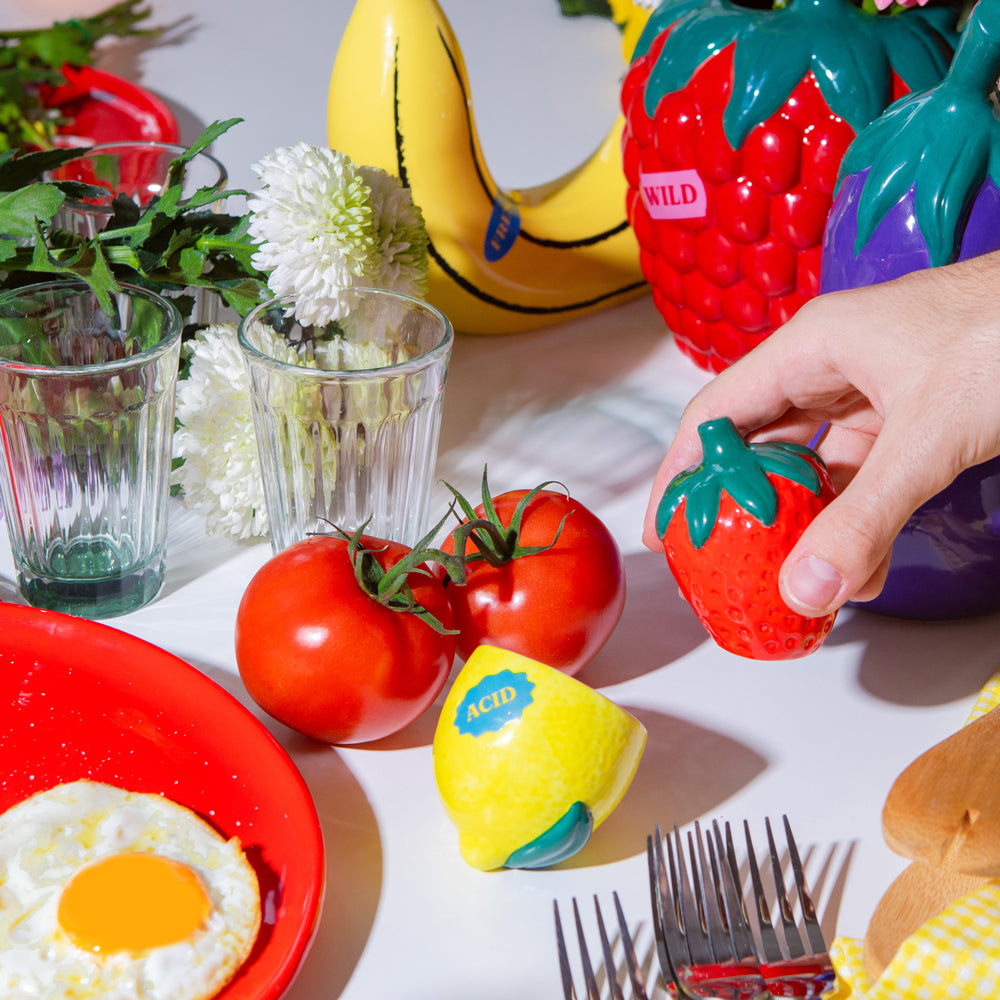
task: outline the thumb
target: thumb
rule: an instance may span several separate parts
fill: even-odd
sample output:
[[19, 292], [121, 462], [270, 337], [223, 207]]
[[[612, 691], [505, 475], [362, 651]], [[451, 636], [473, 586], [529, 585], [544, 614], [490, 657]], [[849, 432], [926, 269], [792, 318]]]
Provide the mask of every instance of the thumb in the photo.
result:
[[850, 484], [806, 528], [784, 562], [779, 575], [779, 588], [786, 603], [794, 610], [810, 616], [819, 616], [835, 610], [852, 598], [872, 599], [880, 592], [886, 576], [893, 542], [913, 511], [946, 486], [952, 477], [942, 472], [933, 477], [907, 475], [907, 468], [921, 467], [897, 460], [891, 464], [882, 462], [884, 451], [875, 448]]

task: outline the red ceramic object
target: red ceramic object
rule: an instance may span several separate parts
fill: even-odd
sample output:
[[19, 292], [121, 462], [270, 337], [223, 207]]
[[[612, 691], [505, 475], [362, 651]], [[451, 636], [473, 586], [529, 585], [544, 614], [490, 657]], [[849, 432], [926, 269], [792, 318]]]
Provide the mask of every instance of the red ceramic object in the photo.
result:
[[624, 115], [623, 166], [628, 185], [627, 212], [640, 247], [640, 262], [657, 306], [683, 352], [705, 370], [719, 372], [758, 344], [818, 292], [822, 238], [841, 158], [855, 134], [905, 91], [936, 84], [946, 71], [951, 48], [939, 12], [910, 11], [902, 18], [880, 17], [862, 10], [851, 0], [789, 0], [772, 11], [759, 4], [708, 0], [661, 0], [639, 40], [620, 94]]
[[52, 91], [45, 100], [47, 106], [58, 109], [71, 122], [59, 129], [60, 134], [85, 139], [85, 144], [129, 140], [178, 142], [180, 134], [176, 119], [167, 106], [150, 92], [120, 77], [89, 67], [66, 67], [63, 71], [68, 83]]
[[217, 1000], [277, 1000], [290, 985], [312, 942], [325, 886], [324, 853], [320, 824], [308, 788], [289, 757], [260, 722], [224, 689], [183, 661], [153, 645], [109, 626], [58, 613], [0, 603], [0, 810], [6, 810], [29, 795], [63, 782], [89, 778], [144, 793], [161, 793], [199, 814], [226, 836], [238, 836], [261, 881], [264, 921], [251, 957]]
[[730, 652], [753, 659], [770, 660], [798, 658], [818, 649], [831, 630], [837, 613], [810, 619], [790, 610], [778, 591], [779, 568], [807, 525], [834, 498], [834, 488], [824, 463], [813, 450], [788, 442], [746, 443], [728, 417], [702, 423], [698, 428], [703, 448], [702, 463], [674, 477], [658, 505], [656, 527], [669, 565], [681, 591], [717, 644]]

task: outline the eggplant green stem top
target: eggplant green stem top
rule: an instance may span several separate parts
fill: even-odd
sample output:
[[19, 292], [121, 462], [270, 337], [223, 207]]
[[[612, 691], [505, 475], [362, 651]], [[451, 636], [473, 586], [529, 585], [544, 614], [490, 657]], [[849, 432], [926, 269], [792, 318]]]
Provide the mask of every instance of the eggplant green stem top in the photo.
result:
[[963, 31], [948, 73], [939, 85], [901, 98], [857, 137], [846, 152], [841, 165], [838, 188], [846, 177], [868, 170], [858, 211], [855, 253], [860, 253], [890, 210], [913, 188], [915, 216], [933, 267], [953, 262], [961, 248], [961, 234], [973, 204], [987, 178], [1000, 188], [1000, 126], [991, 96], [1000, 72], [1000, 5], [994, 0], [981, 0], [973, 10]]
[[777, 518], [779, 503], [777, 489], [768, 477], [769, 473], [803, 486], [817, 496], [823, 487], [814, 463], [822, 460], [809, 448], [789, 442], [746, 443], [730, 419], [725, 417], [700, 424], [698, 431], [704, 450], [701, 464], [676, 475], [666, 489], [657, 509], [656, 526], [657, 535], [662, 539], [676, 511], [686, 500], [685, 517], [689, 536], [694, 547], [700, 549], [708, 541], [718, 516], [723, 492], [727, 493], [737, 505], [765, 526], [771, 526]]

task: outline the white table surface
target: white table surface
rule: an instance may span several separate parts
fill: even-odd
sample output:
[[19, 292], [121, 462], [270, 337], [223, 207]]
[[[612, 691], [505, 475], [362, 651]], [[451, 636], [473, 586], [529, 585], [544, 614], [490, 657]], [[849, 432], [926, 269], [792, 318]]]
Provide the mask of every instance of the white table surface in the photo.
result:
[[[1000, 631], [996, 617], [949, 624], [907, 624], [856, 611], [843, 613], [825, 647], [807, 659], [771, 665], [746, 661], [715, 648], [679, 597], [661, 555], [644, 550], [638, 537], [651, 479], [686, 400], [707, 378], [677, 351], [648, 297], [584, 319], [513, 337], [458, 338], [448, 384], [438, 474], [475, 496], [484, 462], [498, 491], [558, 478], [610, 525], [625, 555], [629, 594], [620, 629], [580, 677], [637, 715], [650, 732], [637, 779], [619, 808], [577, 857], [551, 871], [481, 873], [465, 866], [434, 786], [430, 744], [440, 702], [407, 730], [374, 746], [343, 749], [313, 743], [270, 720], [248, 700], [236, 671], [232, 636], [237, 601], [253, 573], [271, 555], [268, 543], [241, 544], [205, 534], [201, 518], [175, 504], [171, 512], [168, 580], [155, 603], [112, 624], [180, 655], [246, 703], [286, 747], [310, 786], [322, 823], [329, 860], [326, 902], [316, 942], [286, 1000], [456, 1000], [560, 997], [550, 903], [618, 890], [637, 930], [641, 957], [656, 970], [650, 941], [644, 843], [655, 822], [685, 824], [698, 817], [750, 818], [759, 830], [764, 816], [789, 813], [804, 851], [826, 932], [862, 936], [877, 900], [905, 862], [887, 849], [880, 833], [880, 810], [892, 781], [908, 762], [962, 725], [978, 691], [1000, 664]], [[101, 64], [161, 94], [175, 110], [188, 143], [208, 121], [237, 116], [246, 119], [214, 147], [236, 186], [254, 187], [250, 165], [279, 144], [325, 142], [326, 89], [337, 45], [351, 9], [350, 0], [153, 0], [153, 23], [173, 26], [158, 45], [125, 44]], [[554, 0], [441, 0], [465, 53], [483, 148], [494, 175], [505, 186], [526, 186], [553, 178], [583, 159], [602, 137], [615, 112], [622, 65], [617, 32], [605, 21], [561, 19]], [[103, 0], [0, 0], [0, 25], [17, 28], [97, 11]], [[6, 538], [0, 544], [0, 598], [20, 602]]]

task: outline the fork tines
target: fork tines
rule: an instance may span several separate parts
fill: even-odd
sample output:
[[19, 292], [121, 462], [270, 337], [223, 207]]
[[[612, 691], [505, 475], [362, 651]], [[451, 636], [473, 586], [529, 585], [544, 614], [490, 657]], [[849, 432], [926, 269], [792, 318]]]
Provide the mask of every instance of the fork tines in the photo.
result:
[[679, 829], [675, 825], [672, 837], [664, 838], [659, 827], [647, 843], [654, 931], [660, 965], [665, 981], [674, 983], [680, 996], [693, 998], [728, 997], [737, 1000], [757, 1000], [768, 995], [753, 949], [753, 944], [737, 885], [728, 875], [728, 867], [711, 838], [704, 838], [697, 822], [694, 831], [687, 834], [687, 863]]
[[[648, 1000], [632, 939], [619, 898], [615, 891], [613, 898], [620, 939], [623, 946], [625, 965], [632, 990], [632, 1000]], [[617, 975], [612, 946], [606, 927], [599, 901], [595, 894], [594, 902], [601, 948], [601, 956], [609, 989], [611, 1000], [626, 1000]], [[600, 991], [584, 933], [577, 901], [574, 897], [572, 903], [575, 924], [581, 959], [586, 1000], [600, 1000]], [[567, 948], [559, 913], [558, 903], [553, 901], [558, 957], [564, 996], [564, 1000], [577, 1000]]]
[[675, 983], [680, 996], [695, 998], [725, 997], [743, 1000], [788, 996], [816, 998], [832, 988], [835, 978], [787, 816], [783, 823], [805, 937], [801, 936], [784, 883], [781, 862], [769, 820], [766, 824], [770, 864], [784, 945], [783, 949], [772, 921], [748, 824], [743, 821], [752, 904], [748, 909], [730, 825], [714, 821], [704, 835], [698, 821], [686, 834], [687, 860], [678, 827], [664, 839], [660, 827], [647, 843], [655, 941], [664, 978]]
[[761, 878], [747, 821], [743, 824], [752, 889], [761, 932], [761, 969], [773, 997], [787, 996], [813, 998], [822, 996], [833, 989], [836, 977], [826, 946], [811, 894], [805, 880], [803, 867], [787, 816], [782, 816], [789, 859], [800, 905], [805, 940], [797, 926], [785, 887], [781, 863], [769, 820], [765, 819], [769, 858], [775, 889], [776, 906], [785, 944], [782, 951], [770, 921]]

